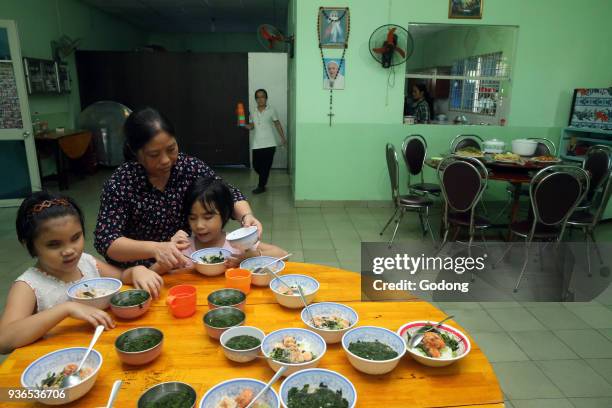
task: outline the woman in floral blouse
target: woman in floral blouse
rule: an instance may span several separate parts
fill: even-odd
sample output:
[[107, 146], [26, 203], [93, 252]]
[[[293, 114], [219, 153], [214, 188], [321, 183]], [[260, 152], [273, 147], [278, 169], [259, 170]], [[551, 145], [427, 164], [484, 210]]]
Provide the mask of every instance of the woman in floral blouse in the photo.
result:
[[[110, 262], [123, 267], [141, 264], [148, 266], [156, 262], [168, 269], [182, 268], [187, 261], [181, 253], [181, 245], [169, 241], [178, 230], [186, 228], [183, 204], [185, 193], [193, 181], [201, 177], [220, 179], [211, 168], [199, 159], [180, 153], [172, 124], [162, 115], [151, 107], [133, 112], [127, 119], [124, 126], [126, 140], [124, 150], [126, 162], [119, 167], [106, 182], [103, 189], [95, 234], [94, 247]], [[233, 218], [240, 221], [244, 226], [257, 225], [261, 237], [262, 225], [252, 214], [250, 206], [240, 191], [230, 185], [234, 204]]]

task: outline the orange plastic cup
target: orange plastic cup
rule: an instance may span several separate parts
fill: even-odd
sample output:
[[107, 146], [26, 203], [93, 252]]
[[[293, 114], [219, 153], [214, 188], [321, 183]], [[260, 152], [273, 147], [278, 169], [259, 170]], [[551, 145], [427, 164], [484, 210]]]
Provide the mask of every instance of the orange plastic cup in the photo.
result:
[[169, 289], [169, 294], [166, 299], [166, 304], [168, 305], [173, 316], [179, 318], [183, 318], [188, 317], [194, 314], [196, 310], [196, 287], [189, 285], [177, 285]]
[[231, 288], [237, 289], [247, 294], [250, 292], [251, 278], [251, 271], [246, 269], [236, 268], [226, 269], [225, 275], [226, 279], [226, 287]]

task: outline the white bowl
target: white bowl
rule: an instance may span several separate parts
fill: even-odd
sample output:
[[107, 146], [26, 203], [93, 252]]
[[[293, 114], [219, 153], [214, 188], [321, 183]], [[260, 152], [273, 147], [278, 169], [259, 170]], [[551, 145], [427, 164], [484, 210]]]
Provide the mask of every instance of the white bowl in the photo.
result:
[[[259, 256], [246, 259], [240, 263], [240, 268], [249, 270], [252, 272], [257, 268], [268, 264], [278, 258], [267, 256]], [[251, 283], [256, 286], [267, 287], [273, 278], [272, 274], [264, 271], [263, 273], [252, 274]], [[285, 267], [285, 263], [281, 260], [265, 269], [272, 268], [273, 271], [278, 274], [282, 272]]]
[[258, 239], [258, 230], [256, 226], [250, 226], [237, 229], [227, 234], [226, 239], [232, 247], [236, 248], [242, 251], [246, 251], [248, 249], [253, 247], [257, 243]]
[[222, 248], [212, 247], [198, 250], [189, 255], [193, 262], [196, 271], [205, 276], [217, 276], [223, 274], [227, 268], [225, 262], [220, 262], [211, 264], [207, 263], [202, 263], [202, 257], [206, 256], [222, 254], [225, 259], [229, 258], [233, 254], [229, 250]]
[[512, 141], [512, 152], [521, 156], [532, 156], [535, 152], [537, 148], [538, 142], [534, 140], [524, 139], [517, 139]]
[[[244, 389], [249, 388], [253, 391], [254, 395], [253, 396], [257, 395], [266, 385], [266, 383], [255, 379], [245, 378], [238, 378], [222, 382], [209, 389], [200, 401], [199, 408], [214, 408], [218, 407], [220, 402], [224, 396], [228, 396], [231, 398], [238, 396]], [[273, 408], [280, 408], [280, 400], [275, 390], [270, 387], [262, 397], [258, 401], [266, 403]]]
[[505, 148], [505, 142], [496, 139], [492, 139], [490, 140], [486, 140], [483, 144], [483, 149], [485, 153], [503, 153], [503, 152]]
[[[255, 327], [249, 326], [237, 326], [229, 329], [222, 334], [220, 338], [220, 343], [223, 348], [225, 356], [230, 360], [242, 363], [255, 360], [260, 353], [261, 349], [261, 343], [265, 337], [265, 333], [261, 330]], [[226, 342], [232, 338], [241, 335], [250, 335], [260, 340], [260, 345], [248, 350], [238, 350], [232, 349], [226, 346]]]
[[[72, 301], [95, 307], [101, 309], [107, 309], [110, 305], [110, 300], [114, 294], [118, 293], [122, 286], [122, 283], [119, 279], [100, 277], [98, 278], [87, 279], [78, 282], [69, 287], [66, 291], [68, 298]], [[87, 289], [88, 288], [93, 288], [96, 290], [104, 290], [106, 294], [92, 298], [81, 298], [76, 296], [76, 293], [81, 290]]]
[[[46, 378], [48, 373], [61, 371], [67, 364], [79, 364], [84, 355], [87, 350], [85, 347], [72, 347], [54, 351], [39, 358], [30, 364], [23, 372], [21, 376], [21, 383], [23, 387], [36, 389], [39, 384]], [[84, 367], [88, 367], [93, 369], [92, 373], [86, 378], [76, 385], [70, 387], [62, 388], [65, 392], [66, 398], [61, 400], [43, 399], [37, 399], [37, 401], [47, 405], [62, 405], [76, 400], [80, 398], [90, 391], [94, 384], [98, 375], [103, 359], [100, 353], [93, 348], [85, 362]]]
[[[319, 282], [315, 279], [306, 275], [294, 274], [282, 275], [281, 280], [289, 285], [300, 285], [303, 290], [305, 299], [307, 304], [311, 303], [315, 297], [320, 287]], [[287, 287], [278, 279], [274, 278], [270, 283], [269, 287], [273, 292], [279, 304], [288, 308], [302, 308], [304, 305], [299, 294], [287, 295], [280, 292]]]
[[[406, 346], [404, 340], [397, 334], [385, 328], [372, 326], [361, 326], [350, 330], [342, 337], [342, 346], [347, 356], [349, 361], [354, 368], [364, 373], [375, 375], [385, 374], [391, 371], [395, 368], [406, 351]], [[358, 356], [349, 351], [349, 345], [358, 340], [372, 342], [377, 340], [389, 346], [399, 354], [395, 358], [387, 360], [369, 360]]]
[[[438, 330], [452, 334], [457, 340], [462, 340], [459, 344], [459, 348], [456, 353], [455, 357], [446, 359], [442, 358], [433, 358], [422, 354], [418, 351], [407, 347], [407, 353], [420, 363], [426, 366], [433, 367], [442, 367], [447, 366], [466, 357], [471, 350], [471, 344], [467, 336], [457, 329], [444, 323]], [[436, 324], [428, 321], [413, 321], [402, 326], [398, 329], [397, 333], [407, 344], [408, 334], [412, 336], [423, 326], [427, 325]]]
[[[300, 328], [285, 328], [269, 333], [264, 339], [261, 346], [262, 353], [266, 356], [270, 367], [276, 372], [283, 366], [287, 368], [282, 376], [288, 376], [296, 372], [304, 369], [317, 367], [326, 350], [326, 344], [323, 338], [314, 332]], [[314, 359], [310, 361], [302, 363], [285, 363], [273, 360], [270, 356], [275, 344], [281, 342], [285, 336], [291, 336], [295, 337], [297, 342], [307, 343], [310, 347], [310, 351], [315, 355]]]
[[291, 389], [295, 387], [299, 390], [303, 388], [307, 384], [312, 387], [318, 387], [322, 383], [326, 385], [328, 389], [335, 391], [342, 390], [342, 397], [346, 399], [348, 403], [348, 408], [354, 408], [357, 401], [357, 392], [355, 387], [349, 379], [336, 372], [329, 370], [316, 368], [299, 371], [293, 374], [285, 379], [282, 384], [279, 392], [283, 408], [288, 408], [288, 394]]
[[[311, 330], [318, 334], [329, 344], [339, 343], [345, 333], [356, 325], [358, 321], [358, 315], [355, 310], [343, 304], [331, 302], [322, 302], [309, 305], [308, 310], [306, 308], [302, 309], [301, 316], [303, 322]], [[349, 321], [350, 326], [345, 329], [339, 330], [321, 329], [312, 325], [310, 321], [308, 311], [310, 312], [313, 317], [320, 316], [325, 316], [336, 315]]]

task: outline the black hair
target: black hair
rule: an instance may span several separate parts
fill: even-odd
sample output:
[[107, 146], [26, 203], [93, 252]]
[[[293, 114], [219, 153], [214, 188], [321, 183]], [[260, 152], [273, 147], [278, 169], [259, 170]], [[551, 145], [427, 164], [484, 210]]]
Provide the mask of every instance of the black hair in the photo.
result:
[[17, 237], [20, 243], [25, 246], [32, 257], [36, 256], [35, 248], [33, 243], [37, 236], [40, 228], [43, 223], [50, 219], [71, 215], [77, 217], [84, 232], [85, 231], [83, 214], [80, 208], [72, 198], [66, 196], [56, 195], [45, 191], [35, 192], [25, 198], [18, 210], [16, 220], [16, 227]]
[[184, 203], [184, 214], [188, 217], [191, 211], [193, 205], [197, 200], [203, 206], [205, 210], [212, 213], [217, 211], [222, 219], [222, 226], [224, 227], [231, 217], [233, 210], [233, 200], [231, 192], [229, 188], [223, 181], [215, 179], [208, 179], [200, 178], [195, 181], [186, 192]]
[[264, 89], [260, 89], [256, 90], [254, 95], [256, 99], [257, 95], [258, 92], [263, 92], [265, 95], [266, 99], [268, 99], [268, 95], [266, 90]]
[[425, 83], [421, 82], [415, 84], [414, 85], [419, 91], [423, 93], [424, 98], [427, 103], [429, 107], [430, 115], [430, 120], [433, 120], [434, 116], [434, 112], [433, 99], [430, 94]]
[[156, 110], [150, 107], [144, 107], [144, 108], [133, 111], [126, 120], [123, 127], [125, 138], [123, 153], [126, 161], [131, 161], [136, 160], [136, 153], [160, 132], [164, 131], [175, 138], [175, 129], [172, 123], [162, 114]]

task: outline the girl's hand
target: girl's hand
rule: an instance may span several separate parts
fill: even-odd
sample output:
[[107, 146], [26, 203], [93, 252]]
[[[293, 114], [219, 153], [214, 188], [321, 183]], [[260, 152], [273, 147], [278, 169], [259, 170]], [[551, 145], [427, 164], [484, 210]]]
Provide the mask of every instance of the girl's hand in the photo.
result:
[[170, 242], [174, 242], [179, 250], [183, 250], [187, 248], [191, 245], [189, 238], [189, 236], [186, 232], [182, 230], [178, 230], [170, 240]]
[[260, 221], [251, 214], [250, 213], [245, 215], [242, 219], [242, 225], [243, 227], [256, 226], [258, 230], [258, 237], [260, 240], [262, 235], [263, 229], [263, 227]]
[[227, 268], [238, 268], [243, 259], [238, 255], [232, 255], [231, 257], [227, 258], [226, 258], [224, 262]]
[[86, 305], [70, 301], [65, 303], [70, 317], [80, 320], [88, 322], [93, 326], [103, 325], [107, 331], [115, 327], [115, 323], [112, 319], [109, 314], [104, 311], [91, 306]]
[[161, 289], [164, 283], [163, 279], [160, 275], [153, 271], [143, 266], [137, 266], [132, 269], [132, 280], [133, 284], [136, 288], [145, 290], [150, 293], [153, 298], [156, 299], [159, 297]]
[[154, 248], [154, 257], [159, 264], [164, 268], [168, 270], [176, 269], [184, 267], [186, 263], [185, 257], [182, 253], [178, 248], [176, 243], [172, 242], [156, 242]]

